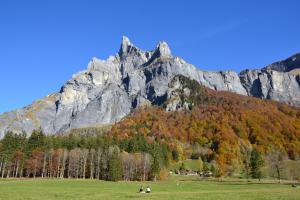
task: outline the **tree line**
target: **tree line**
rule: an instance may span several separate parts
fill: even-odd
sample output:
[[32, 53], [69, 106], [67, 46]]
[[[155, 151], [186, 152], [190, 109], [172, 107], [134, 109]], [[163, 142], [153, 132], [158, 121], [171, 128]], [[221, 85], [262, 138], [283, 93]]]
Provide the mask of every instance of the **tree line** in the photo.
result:
[[27, 138], [25, 133], [19, 134], [9, 131], [0, 142], [0, 174], [1, 178], [8, 178], [12, 177], [16, 178], [27, 177], [57, 178], [98, 179], [115, 181], [120, 180], [130, 181], [135, 180], [143, 181], [148, 180], [154, 180], [159, 178], [160, 171], [168, 167], [171, 158], [171, 154], [167, 145], [154, 141], [149, 143], [146, 138], [139, 134], [127, 139], [119, 140], [105, 134], [83, 135], [70, 133], [66, 135], [58, 135], [46, 136], [41, 129], [33, 131], [31, 135]]

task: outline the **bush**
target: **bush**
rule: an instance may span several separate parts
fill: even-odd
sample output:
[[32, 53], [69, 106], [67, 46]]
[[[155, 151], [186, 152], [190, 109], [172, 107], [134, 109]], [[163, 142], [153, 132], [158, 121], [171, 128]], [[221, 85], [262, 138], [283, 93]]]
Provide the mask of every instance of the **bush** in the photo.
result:
[[157, 180], [166, 180], [169, 176], [170, 174], [168, 169], [164, 168], [162, 169], [161, 169], [159, 173], [157, 178], [159, 179]]

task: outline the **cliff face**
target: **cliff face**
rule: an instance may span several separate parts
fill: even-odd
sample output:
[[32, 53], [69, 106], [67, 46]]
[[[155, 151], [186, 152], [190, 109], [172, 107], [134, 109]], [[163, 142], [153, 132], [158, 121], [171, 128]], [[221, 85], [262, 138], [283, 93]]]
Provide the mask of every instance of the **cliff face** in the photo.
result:
[[300, 63], [300, 54], [297, 54], [285, 60], [273, 63], [260, 70], [246, 70], [241, 72], [240, 75], [241, 83], [245, 88], [247, 92], [247, 95], [256, 97], [264, 99], [271, 99], [277, 101], [284, 102], [291, 105], [296, 106], [300, 106], [300, 79], [299, 75]]
[[[275, 70], [271, 67], [260, 70], [247, 70], [238, 74], [232, 71], [224, 71], [214, 72], [198, 70], [195, 66], [187, 63], [182, 59], [172, 55], [167, 43], [163, 42], [158, 43], [157, 47], [152, 51], [144, 51], [138, 48], [131, 43], [128, 38], [123, 37], [121, 46], [118, 54], [110, 57], [106, 60], [100, 60], [94, 57], [88, 65], [87, 69], [76, 74], [62, 87], [60, 91], [35, 102], [27, 107], [13, 111], [5, 113], [0, 116], [0, 136], [4, 134], [7, 130], [25, 131], [29, 133], [34, 129], [40, 127], [48, 134], [63, 132], [73, 128], [104, 125], [110, 124], [120, 120], [131, 112], [135, 108], [141, 105], [150, 104], [162, 105], [169, 97], [168, 92], [170, 82], [175, 75], [182, 75], [194, 80], [209, 88], [220, 91], [228, 91], [244, 95], [249, 95], [261, 98], [272, 99], [289, 103], [298, 106], [300, 105], [299, 75], [285, 70]], [[288, 62], [289, 66], [286, 68], [295, 70], [298, 66], [294, 66]]]

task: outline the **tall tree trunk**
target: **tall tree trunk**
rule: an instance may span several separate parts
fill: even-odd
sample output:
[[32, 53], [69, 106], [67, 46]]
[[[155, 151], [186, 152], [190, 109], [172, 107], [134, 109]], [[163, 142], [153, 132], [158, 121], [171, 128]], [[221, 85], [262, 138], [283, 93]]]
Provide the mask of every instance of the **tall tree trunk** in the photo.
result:
[[101, 157], [100, 150], [99, 148], [97, 155], [97, 170], [96, 175], [97, 179], [100, 179], [100, 163]]
[[68, 162], [68, 169], [67, 167], [68, 171], [68, 177], [70, 180], [71, 176], [71, 168], [70, 161], [71, 159], [69, 155]]
[[87, 160], [85, 155], [84, 154], [83, 163], [83, 171], [82, 176], [84, 180], [86, 177], [86, 164]]
[[0, 164], [0, 173], [2, 173], [3, 161], [2, 157], [1, 159]]
[[21, 168], [20, 174], [20, 178], [23, 178], [23, 173], [24, 165], [24, 161], [22, 161], [21, 164], [20, 170]]
[[50, 155], [49, 160], [49, 177], [52, 178], [53, 171], [52, 160], [52, 155]]
[[11, 165], [11, 177], [14, 178], [15, 176], [16, 162], [13, 162], [15, 163]]
[[48, 153], [44, 152], [43, 164], [42, 177], [43, 179], [45, 175], [46, 166], [46, 162], [47, 154]]
[[94, 160], [94, 156], [93, 152], [91, 152], [90, 165], [90, 179], [93, 179], [94, 177], [94, 164], [93, 166], [94, 161], [92, 160]]
[[6, 178], [10, 178], [10, 169], [11, 171], [10, 167], [8, 167], [7, 174]]
[[278, 179], [278, 182], [281, 183], [281, 177], [280, 170], [279, 166], [276, 166], [277, 175]]
[[37, 166], [37, 164], [35, 164], [34, 169], [34, 175], [33, 173], [34, 178], [36, 178]]
[[79, 161], [76, 169], [76, 179], [78, 179], [79, 173]]
[[16, 164], [15, 177], [16, 179], [18, 175], [19, 165], [19, 161], [17, 161]]
[[60, 178], [64, 178], [65, 167], [67, 158], [68, 156], [68, 152], [65, 150], [64, 149], [63, 154], [62, 166], [61, 169]]

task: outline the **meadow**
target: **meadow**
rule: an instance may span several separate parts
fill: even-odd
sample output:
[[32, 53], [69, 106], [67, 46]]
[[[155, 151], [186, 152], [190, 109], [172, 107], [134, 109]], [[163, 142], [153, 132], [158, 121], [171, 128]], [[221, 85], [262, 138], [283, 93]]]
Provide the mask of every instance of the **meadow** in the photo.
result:
[[[248, 200], [252, 199], [259, 200], [280, 200], [300, 200], [300, 188], [293, 188], [290, 184], [286, 183], [278, 184], [271, 180], [263, 180], [262, 182], [252, 181], [248, 184], [245, 180], [233, 179], [225, 179], [221, 180], [211, 179], [204, 179], [197, 177], [171, 176], [167, 181], [147, 182], [114, 182], [85, 179], [87, 180], [65, 179], [60, 180], [54, 179], [24, 179], [20, 180], [14, 179], [8, 179], [0, 180], [0, 199], [7, 200], [70, 200], [76, 199], [81, 200], [97, 200], [101, 199], [105, 200], [124, 199], [165, 199], [163, 200], [183, 199], [226, 200], [224, 199], [239, 200], [243, 199]], [[149, 185], [153, 192], [149, 194], [143, 194], [137, 193], [141, 185], [145, 188]]]

